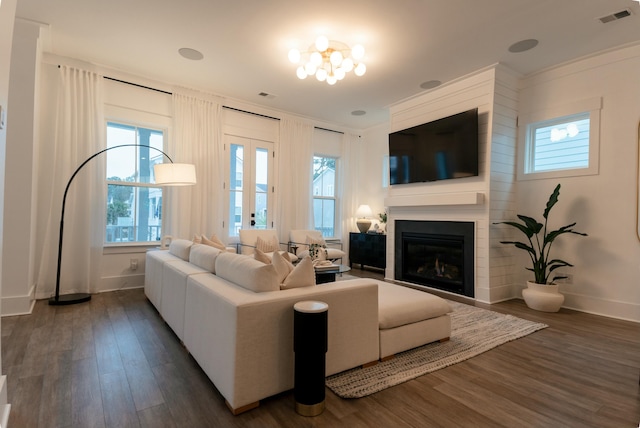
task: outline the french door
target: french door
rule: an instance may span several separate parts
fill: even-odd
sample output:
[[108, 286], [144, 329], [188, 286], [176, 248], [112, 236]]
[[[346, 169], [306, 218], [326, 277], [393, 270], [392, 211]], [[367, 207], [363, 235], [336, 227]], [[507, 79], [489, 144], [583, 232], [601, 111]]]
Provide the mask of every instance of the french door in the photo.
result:
[[230, 135], [225, 135], [225, 150], [228, 157], [228, 211], [229, 237], [238, 237], [238, 229], [245, 228], [265, 229], [273, 227], [273, 200], [274, 190], [272, 182], [273, 172], [273, 143], [269, 142]]

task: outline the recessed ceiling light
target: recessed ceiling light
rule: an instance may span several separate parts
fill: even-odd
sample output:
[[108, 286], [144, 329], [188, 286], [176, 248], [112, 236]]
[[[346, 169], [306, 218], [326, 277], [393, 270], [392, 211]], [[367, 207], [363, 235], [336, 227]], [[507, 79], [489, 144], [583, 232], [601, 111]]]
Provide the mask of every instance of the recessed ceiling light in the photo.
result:
[[442, 83], [441, 81], [437, 80], [428, 80], [430, 81], [426, 81], [420, 84], [420, 87], [423, 89], [432, 89], [441, 85]]
[[181, 56], [187, 59], [194, 60], [202, 60], [204, 56], [203, 55], [202, 53], [194, 49], [188, 48], [180, 48], [178, 51]]
[[366, 111], [362, 110], [355, 110], [351, 112], [351, 115], [356, 116], [361, 116], [366, 115]]
[[537, 46], [539, 42], [535, 39], [527, 39], [519, 41], [513, 44], [508, 48], [509, 52], [515, 53], [519, 53], [527, 51]]

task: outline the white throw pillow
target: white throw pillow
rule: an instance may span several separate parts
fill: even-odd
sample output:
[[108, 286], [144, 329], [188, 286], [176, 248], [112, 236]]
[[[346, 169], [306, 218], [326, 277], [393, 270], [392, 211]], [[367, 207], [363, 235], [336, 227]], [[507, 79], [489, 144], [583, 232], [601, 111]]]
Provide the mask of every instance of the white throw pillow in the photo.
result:
[[256, 292], [276, 291], [280, 288], [276, 270], [272, 264], [265, 264], [256, 260], [251, 256], [236, 254], [228, 252], [221, 252], [216, 259], [215, 267], [217, 276], [240, 286], [246, 289]]
[[254, 251], [254, 259], [266, 264], [270, 264], [272, 262], [270, 258], [263, 252], [260, 250], [256, 248]]
[[288, 253], [277, 251], [273, 253], [272, 263], [278, 274], [278, 280], [281, 285], [285, 279], [294, 269], [293, 264], [288, 260]]
[[288, 289], [301, 287], [314, 286], [316, 285], [315, 278], [315, 270], [311, 258], [307, 256], [300, 261], [284, 280], [279, 289]]

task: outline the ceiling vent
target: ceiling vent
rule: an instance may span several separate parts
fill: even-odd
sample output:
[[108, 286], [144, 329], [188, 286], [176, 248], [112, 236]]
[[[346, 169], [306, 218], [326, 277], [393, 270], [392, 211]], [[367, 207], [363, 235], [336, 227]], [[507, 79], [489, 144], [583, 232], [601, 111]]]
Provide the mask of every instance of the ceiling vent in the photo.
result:
[[277, 97], [275, 95], [264, 92], [260, 92], [258, 95], [267, 99], [273, 99]]
[[631, 11], [629, 9], [625, 9], [625, 10], [602, 17], [598, 19], [603, 23], [607, 23], [621, 19], [627, 17], [631, 15]]

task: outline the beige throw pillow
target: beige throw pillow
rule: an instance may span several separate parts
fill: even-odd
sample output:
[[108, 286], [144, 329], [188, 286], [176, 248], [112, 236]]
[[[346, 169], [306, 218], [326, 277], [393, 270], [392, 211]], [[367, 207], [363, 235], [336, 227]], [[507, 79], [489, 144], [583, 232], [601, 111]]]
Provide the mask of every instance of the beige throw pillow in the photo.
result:
[[316, 285], [315, 278], [315, 270], [311, 258], [307, 256], [300, 261], [284, 280], [280, 286], [280, 290], [302, 287], [312, 286]]
[[202, 238], [202, 243], [224, 251], [226, 248], [225, 244], [219, 240], [215, 234], [211, 236], [211, 239], [206, 238], [203, 234]]
[[269, 240], [265, 240], [258, 236], [255, 247], [264, 253], [268, 253], [276, 251], [279, 249], [279, 242], [275, 236]]
[[202, 236], [197, 234], [195, 236], [194, 234], [193, 240], [192, 240], [194, 244], [202, 244]]

